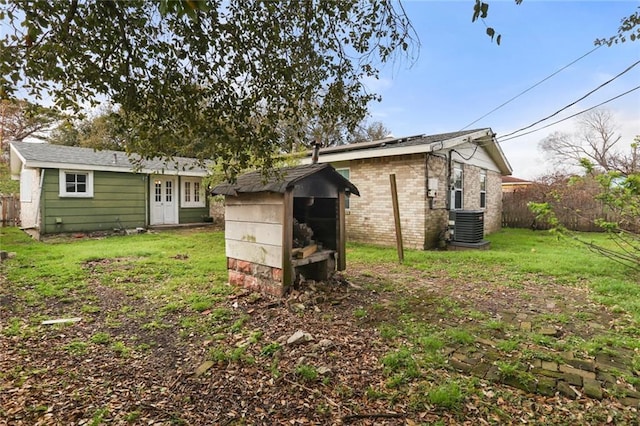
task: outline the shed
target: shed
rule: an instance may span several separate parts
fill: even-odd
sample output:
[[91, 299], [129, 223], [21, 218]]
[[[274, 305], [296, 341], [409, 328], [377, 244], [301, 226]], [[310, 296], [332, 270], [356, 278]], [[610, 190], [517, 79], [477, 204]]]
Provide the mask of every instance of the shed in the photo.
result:
[[318, 280], [326, 279], [333, 271], [346, 269], [345, 201], [347, 194], [359, 195], [358, 189], [329, 164], [310, 164], [279, 169], [268, 179], [260, 172], [252, 172], [239, 176], [235, 183], [224, 183], [213, 188], [212, 194], [225, 196], [225, 245], [230, 284], [236, 285], [276, 296], [283, 296], [301, 274], [306, 278]]
[[120, 230], [159, 226], [171, 226], [203, 223], [209, 215], [208, 201], [203, 180], [208, 174], [209, 163], [202, 164], [197, 159], [180, 157], [146, 159], [122, 151], [98, 150], [91, 148], [56, 145], [45, 143], [13, 142], [10, 146], [10, 163], [12, 178], [20, 181], [20, 214], [21, 226], [24, 230], [37, 237], [47, 234]]

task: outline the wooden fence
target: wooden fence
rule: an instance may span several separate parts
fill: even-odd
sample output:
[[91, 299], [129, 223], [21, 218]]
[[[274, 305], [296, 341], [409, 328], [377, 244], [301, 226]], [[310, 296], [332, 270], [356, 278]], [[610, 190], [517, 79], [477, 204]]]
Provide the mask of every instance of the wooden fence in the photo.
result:
[[15, 195], [4, 195], [0, 194], [1, 226], [18, 226], [20, 221], [20, 203], [19, 196]]
[[606, 209], [602, 203], [594, 198], [593, 192], [575, 191], [562, 194], [561, 201], [557, 200], [550, 188], [542, 186], [533, 186], [524, 190], [507, 193], [503, 193], [503, 204], [502, 227], [527, 228], [545, 230], [551, 227], [547, 222], [538, 220], [528, 206], [529, 202], [549, 202], [554, 207], [554, 211], [561, 224], [570, 230], [588, 232], [602, 232], [602, 228], [596, 225], [596, 219], [617, 220]]

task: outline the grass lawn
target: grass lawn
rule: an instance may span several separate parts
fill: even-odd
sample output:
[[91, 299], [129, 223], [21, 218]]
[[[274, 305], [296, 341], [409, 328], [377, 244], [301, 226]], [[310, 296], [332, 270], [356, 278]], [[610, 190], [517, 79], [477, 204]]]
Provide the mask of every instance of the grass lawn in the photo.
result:
[[[347, 246], [347, 271], [331, 283], [304, 283], [281, 301], [228, 286], [223, 232], [207, 228], [91, 239], [58, 238], [36, 243], [16, 228], [0, 228], [1, 248], [17, 255], [0, 265], [0, 418], [11, 424], [272, 424], [519, 424], [525, 422], [535, 424], [638, 424], [640, 376], [640, 277], [570, 240], [559, 240], [547, 232], [507, 229], [490, 236], [490, 251], [405, 251], [405, 264], [397, 264], [394, 249], [355, 244]], [[78, 322], [44, 325], [43, 320], [81, 318]], [[584, 236], [608, 245], [604, 234]], [[289, 340], [298, 331], [305, 333], [301, 343]]]

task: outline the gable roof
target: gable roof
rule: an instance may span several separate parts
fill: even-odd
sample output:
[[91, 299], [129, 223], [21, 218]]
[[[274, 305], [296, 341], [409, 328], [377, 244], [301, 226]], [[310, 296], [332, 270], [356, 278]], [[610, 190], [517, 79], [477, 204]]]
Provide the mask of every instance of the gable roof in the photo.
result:
[[[133, 154], [129, 155], [124, 151], [98, 150], [90, 148], [55, 145], [46, 143], [12, 142], [10, 158], [12, 174], [18, 174], [22, 166], [30, 168], [45, 168], [123, 172], [151, 173], [190, 176], [206, 176], [208, 172], [206, 166], [199, 163], [197, 159], [181, 157], [175, 157], [170, 160], [155, 158], [147, 160]], [[140, 158], [140, 164], [135, 163]]]
[[[397, 138], [390, 137], [379, 140], [331, 147], [320, 149], [319, 162], [333, 162], [384, 157], [391, 156], [433, 152], [450, 149], [465, 143], [476, 143], [484, 148], [503, 175], [511, 175], [512, 169], [501, 148], [495, 139], [493, 131], [489, 128], [477, 129], [430, 135], [419, 135]], [[308, 151], [306, 158], [301, 161], [307, 163], [311, 162], [312, 151]]]
[[360, 195], [358, 189], [348, 180], [339, 173], [329, 164], [309, 164], [307, 165], [295, 166], [282, 168], [275, 171], [275, 176], [271, 177], [266, 177], [259, 171], [247, 173], [238, 177], [235, 183], [226, 182], [218, 185], [212, 190], [212, 194], [217, 195], [225, 195], [236, 196], [240, 193], [273, 192], [282, 194], [306, 178], [319, 173], [338, 186], [349, 190], [351, 194]]

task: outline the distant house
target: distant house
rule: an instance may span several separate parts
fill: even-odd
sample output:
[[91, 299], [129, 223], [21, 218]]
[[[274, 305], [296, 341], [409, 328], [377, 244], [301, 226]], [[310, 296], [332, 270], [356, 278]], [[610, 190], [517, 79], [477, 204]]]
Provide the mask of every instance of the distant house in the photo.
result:
[[[396, 174], [403, 240], [404, 246], [419, 249], [427, 249], [437, 247], [448, 228], [450, 211], [482, 211], [484, 229], [480, 232], [489, 233], [499, 230], [501, 226], [502, 194], [501, 185], [503, 176], [511, 174], [512, 170], [491, 129], [480, 129], [433, 135], [420, 135], [402, 138], [388, 138], [376, 141], [320, 149], [319, 163], [330, 163], [360, 190], [360, 197], [348, 199], [346, 221], [347, 236], [348, 240], [388, 245], [396, 244], [389, 174]], [[311, 153], [302, 163], [312, 163]]]
[[166, 161], [156, 159], [150, 160], [141, 160], [139, 165], [134, 164], [125, 152], [35, 143], [11, 143], [10, 152], [10, 163], [12, 178], [20, 180], [21, 226], [37, 236], [46, 234], [70, 232], [85, 232], [204, 222], [208, 214], [208, 199], [202, 180], [208, 173], [195, 159], [177, 158]]
[[510, 193], [523, 190], [531, 186], [533, 182], [526, 180], [510, 176], [502, 176], [502, 192], [506, 193]]

